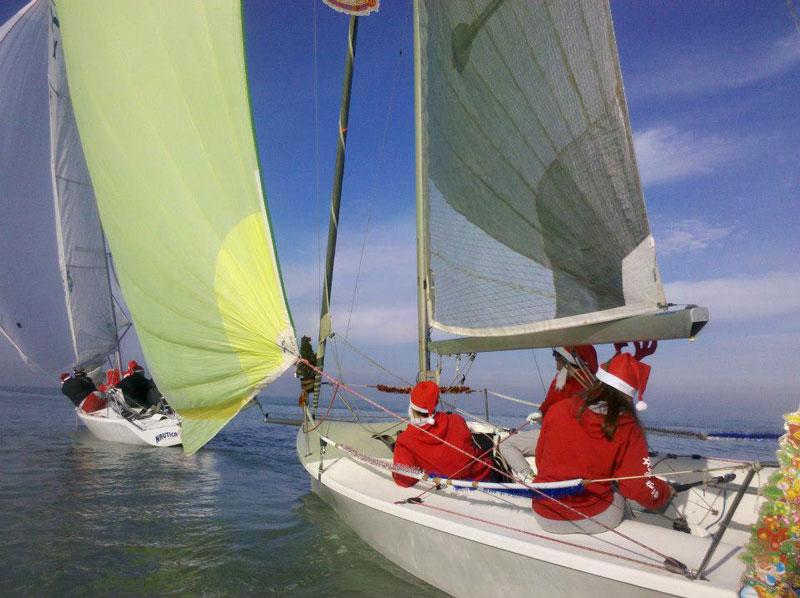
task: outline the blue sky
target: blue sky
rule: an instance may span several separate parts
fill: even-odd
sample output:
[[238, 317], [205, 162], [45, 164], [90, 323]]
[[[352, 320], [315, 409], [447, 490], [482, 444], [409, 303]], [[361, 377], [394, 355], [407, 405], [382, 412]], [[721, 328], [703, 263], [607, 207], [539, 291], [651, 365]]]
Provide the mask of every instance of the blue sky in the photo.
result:
[[[733, 409], [786, 412], [797, 408], [800, 386], [796, 356], [800, 347], [800, 268], [797, 264], [800, 186], [800, 109], [800, 31], [785, 0], [701, 3], [612, 0], [611, 5], [644, 192], [668, 300], [677, 303], [698, 303], [710, 307], [711, 321], [695, 342], [667, 341], [649, 361], [653, 367], [648, 402], [688, 407], [699, 400]], [[412, 44], [410, 2], [385, 0], [379, 12], [360, 21], [333, 305], [334, 329], [343, 336], [350, 319], [349, 340], [391, 369], [410, 379], [416, 373], [416, 338]], [[278, 249], [298, 334], [316, 337], [319, 300], [319, 256], [324, 250], [348, 19], [312, 1], [284, 3], [245, 0], [248, 65], [259, 148]], [[530, 351], [479, 356], [467, 382], [537, 401], [543, 394]], [[347, 381], [395, 383], [349, 352], [343, 358]], [[351, 320], [349, 314], [367, 218], [372, 215]], [[266, 394], [295, 394], [297, 382], [285, 375]], [[548, 351], [536, 351], [546, 381], [553, 374]], [[0, 18], [4, 22], [23, 2], [3, 0]], [[316, 11], [318, 105], [315, 110], [314, 15]], [[452, 376], [452, 363], [445, 363], [444, 380]], [[611, 353], [601, 346], [600, 357]]]
[[[797, 408], [800, 386], [795, 359], [800, 346], [800, 269], [797, 265], [800, 180], [800, 110], [800, 33], [784, 0], [768, 2], [695, 3], [612, 1], [612, 11], [640, 169], [667, 298], [674, 303], [698, 303], [710, 307], [711, 322], [695, 342], [667, 341], [649, 361], [654, 367], [650, 385], [651, 404], [663, 401], [686, 407], [698, 400], [747, 410], [768, 408], [780, 413]], [[346, 328], [370, 198], [374, 206], [349, 335], [351, 342], [409, 379], [416, 372], [413, 131], [411, 28], [407, 2], [384, 2], [379, 13], [360, 22], [339, 249], [334, 290], [334, 327], [341, 335]], [[299, 334], [316, 334], [318, 299], [316, 219], [324, 245], [347, 23], [345, 18], [320, 7], [318, 32], [321, 204], [316, 208], [312, 18], [302, 21], [284, 14], [274, 36], [256, 36], [248, 27], [248, 49], [261, 156], [283, 269]], [[479, 356], [468, 381], [477, 388], [488, 385], [536, 400], [542, 391], [530, 352]], [[344, 367], [349, 380], [365, 382], [384, 378], [348, 352]], [[403, 47], [381, 172], [375, 175], [400, 47]], [[257, 3], [246, 4], [247, 16], [259, 19], [270, 9]], [[550, 377], [551, 360], [545, 350], [536, 353], [545, 378]], [[288, 119], [276, 106], [289, 107], [296, 118]], [[280, 152], [273, 151], [270, 137], [279, 137]], [[444, 379], [452, 375], [452, 363], [445, 363]], [[276, 77], [289, 83], [274, 86]]]

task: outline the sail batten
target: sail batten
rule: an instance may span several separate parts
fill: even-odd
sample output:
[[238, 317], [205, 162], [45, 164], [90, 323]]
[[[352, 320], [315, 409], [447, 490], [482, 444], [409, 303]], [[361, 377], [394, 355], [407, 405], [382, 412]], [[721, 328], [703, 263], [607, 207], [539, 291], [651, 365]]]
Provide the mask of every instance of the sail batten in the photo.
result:
[[160, 389], [183, 418], [182, 440], [186, 451], [192, 453], [202, 446], [264, 387], [292, 364], [296, 350], [294, 331], [282, 283], [261, 182], [247, 84], [240, 3], [235, 1], [95, 2], [71, 1], [59, 2], [66, 59], [77, 119], [103, 222], [121, 286], [148, 363]]
[[529, 333], [650, 313], [665, 303], [634, 155], [608, 2], [577, 0], [562, 2], [544, 1], [522, 3], [500, 0], [448, 3], [420, 0], [417, 24], [421, 62], [421, 149], [426, 168], [423, 185], [430, 324], [446, 332], [486, 337]]

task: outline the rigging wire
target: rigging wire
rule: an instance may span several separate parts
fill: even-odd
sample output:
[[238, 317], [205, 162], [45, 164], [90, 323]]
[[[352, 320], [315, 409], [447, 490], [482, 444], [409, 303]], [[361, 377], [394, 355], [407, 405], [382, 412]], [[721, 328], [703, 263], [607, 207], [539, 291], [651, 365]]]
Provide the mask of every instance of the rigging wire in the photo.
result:
[[361, 351], [354, 345], [344, 337], [339, 337], [337, 334], [332, 337], [341, 341], [345, 345], [367, 361], [385, 373], [396, 378], [408, 386], [412, 386], [412, 383], [398, 374], [390, 370]]
[[532, 353], [537, 372], [541, 383], [543, 392], [546, 394], [547, 390], [539, 367], [538, 362], [535, 351], [534, 349], [531, 349], [531, 353]]
[[794, 8], [793, 0], [786, 0], [789, 11], [794, 23], [800, 33], [800, 19], [797, 14]]
[[348, 337], [358, 289], [360, 274], [364, 258], [367, 240], [371, 222], [378, 185], [381, 178], [386, 143], [388, 136], [388, 132], [399, 76], [411, 7], [409, 3], [403, 27], [399, 53], [396, 59], [390, 96], [384, 123], [377, 164], [370, 191], [368, 202], [368, 209], [354, 285], [350, 308], [344, 335], [344, 339]]
[[320, 179], [320, 170], [319, 101], [318, 78], [318, 42], [317, 37], [318, 29], [317, 6], [317, 0], [311, 0], [313, 7], [313, 36], [314, 72], [314, 109], [315, 131], [315, 172], [316, 194], [316, 226], [317, 248], [318, 291], [317, 296], [321, 296], [322, 291], [321, 222]]

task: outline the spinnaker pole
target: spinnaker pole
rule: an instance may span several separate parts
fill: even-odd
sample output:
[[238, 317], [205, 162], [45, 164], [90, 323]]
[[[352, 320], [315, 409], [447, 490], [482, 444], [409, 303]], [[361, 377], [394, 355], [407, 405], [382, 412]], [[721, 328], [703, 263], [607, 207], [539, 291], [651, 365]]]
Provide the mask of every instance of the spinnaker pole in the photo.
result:
[[[326, 255], [325, 274], [321, 305], [319, 336], [317, 348], [316, 366], [319, 370], [323, 370], [324, 362], [326, 341], [331, 332], [330, 305], [334, 261], [338, 230], [338, 224], [345, 160], [345, 155], [354, 59], [357, 38], [358, 16], [351, 16], [349, 25], [348, 46], [345, 67], [341, 107], [339, 121], [339, 132], [333, 186], [331, 196], [331, 207]], [[312, 414], [317, 412], [321, 380], [319, 372], [315, 378], [315, 383], [313, 395]]]

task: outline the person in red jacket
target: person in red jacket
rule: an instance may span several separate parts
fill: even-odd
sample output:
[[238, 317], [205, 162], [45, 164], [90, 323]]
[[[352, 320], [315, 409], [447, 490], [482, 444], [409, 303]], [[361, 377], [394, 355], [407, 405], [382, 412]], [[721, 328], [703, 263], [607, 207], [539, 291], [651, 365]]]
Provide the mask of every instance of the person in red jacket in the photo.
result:
[[[554, 348], [553, 353], [556, 360], [557, 373], [550, 386], [539, 413], [535, 412], [528, 416], [528, 422], [532, 424], [540, 421], [548, 409], [561, 400], [580, 394], [593, 384], [593, 377], [597, 369], [597, 353], [592, 345], [581, 345]], [[535, 450], [539, 435], [539, 430], [528, 430], [511, 435], [498, 446], [499, 451], [515, 476], [521, 480], [532, 479], [533, 472], [526, 458], [534, 456]]]
[[[646, 508], [656, 510], [666, 506], [675, 493], [667, 483], [653, 476], [644, 434], [635, 412], [647, 407], [641, 399], [651, 369], [626, 352], [615, 356], [597, 371], [597, 382], [591, 390], [554, 404], [544, 419], [535, 454], [537, 469], [536, 482], [552, 482], [579, 478], [584, 480], [618, 478], [618, 493], [614, 491], [610, 482], [587, 483], [582, 493], [555, 500], [538, 496], [533, 501], [533, 511], [543, 529], [556, 533], [600, 533], [616, 526], [622, 521], [624, 513], [624, 497], [636, 501]], [[633, 401], [637, 394], [639, 400], [635, 409]]]
[[584, 392], [593, 381], [584, 374], [584, 369], [594, 375], [598, 367], [598, 362], [596, 350], [592, 345], [581, 345], [577, 346], [557, 347], [552, 351], [556, 361], [557, 373], [550, 386], [544, 401], [539, 408], [543, 417], [549, 408], [561, 400]]
[[[397, 438], [394, 453], [394, 464], [423, 470], [429, 474], [460, 479], [480, 481], [489, 481], [492, 477], [491, 460], [487, 457], [479, 458], [481, 452], [473, 442], [470, 430], [461, 416], [456, 414], [436, 412], [439, 395], [439, 387], [433, 382], [425, 381], [417, 384], [411, 392], [409, 411], [410, 424]], [[394, 481], [400, 486], [409, 487], [418, 483], [417, 479], [393, 472]], [[456, 450], [453, 445], [462, 451]]]

